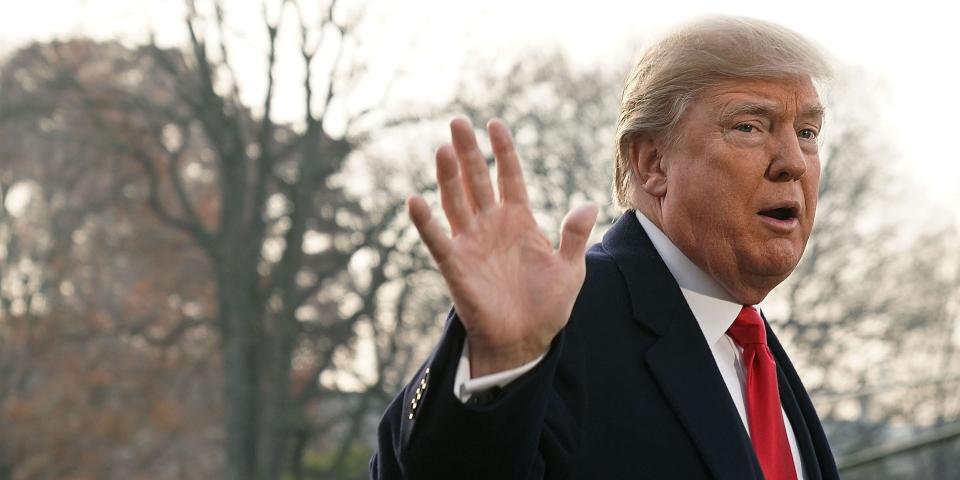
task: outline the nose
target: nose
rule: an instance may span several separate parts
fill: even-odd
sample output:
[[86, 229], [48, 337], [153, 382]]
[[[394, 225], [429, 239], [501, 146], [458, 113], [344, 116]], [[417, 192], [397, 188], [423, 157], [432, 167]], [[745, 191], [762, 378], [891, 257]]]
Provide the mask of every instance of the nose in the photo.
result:
[[771, 163], [768, 168], [767, 175], [770, 180], [777, 182], [784, 182], [796, 180], [800, 178], [806, 173], [807, 165], [807, 158], [801, 147], [800, 140], [793, 131], [786, 131], [774, 140], [775, 144], [772, 149]]

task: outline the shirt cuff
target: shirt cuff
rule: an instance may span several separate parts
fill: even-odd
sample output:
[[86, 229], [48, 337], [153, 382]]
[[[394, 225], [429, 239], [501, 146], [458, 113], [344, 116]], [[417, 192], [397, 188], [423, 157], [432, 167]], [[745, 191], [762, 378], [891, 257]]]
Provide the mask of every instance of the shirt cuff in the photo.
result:
[[545, 353], [528, 363], [512, 369], [475, 378], [470, 378], [469, 348], [468, 343], [465, 339], [456, 372], [454, 384], [454, 394], [461, 403], [466, 403], [475, 394], [496, 387], [504, 387], [532, 369], [538, 365], [546, 355]]

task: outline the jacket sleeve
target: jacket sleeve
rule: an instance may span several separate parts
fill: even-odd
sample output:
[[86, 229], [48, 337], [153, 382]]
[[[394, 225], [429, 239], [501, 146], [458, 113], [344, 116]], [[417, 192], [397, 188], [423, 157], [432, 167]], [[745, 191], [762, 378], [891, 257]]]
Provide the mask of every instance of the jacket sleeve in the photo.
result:
[[576, 452], [585, 401], [578, 374], [569, 362], [562, 362], [574, 342], [569, 332], [561, 331], [540, 364], [499, 391], [495, 397], [483, 403], [474, 401], [462, 403], [454, 395], [453, 383], [465, 335], [462, 325], [453, 311], [439, 345], [414, 378], [389, 406], [381, 421], [378, 431], [378, 448], [370, 463], [371, 479], [534, 479], [567, 477]]

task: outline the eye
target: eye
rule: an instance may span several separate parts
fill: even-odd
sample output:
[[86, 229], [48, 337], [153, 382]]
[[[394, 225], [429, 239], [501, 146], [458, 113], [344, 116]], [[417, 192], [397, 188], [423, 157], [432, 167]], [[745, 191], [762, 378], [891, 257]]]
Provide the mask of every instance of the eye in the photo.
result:
[[805, 129], [801, 129], [798, 133], [798, 137], [808, 140], [816, 140], [818, 136], [817, 130], [807, 128]]
[[745, 123], [742, 123], [735, 126], [734, 129], [745, 133], [751, 133], [757, 130], [757, 129], [754, 125]]

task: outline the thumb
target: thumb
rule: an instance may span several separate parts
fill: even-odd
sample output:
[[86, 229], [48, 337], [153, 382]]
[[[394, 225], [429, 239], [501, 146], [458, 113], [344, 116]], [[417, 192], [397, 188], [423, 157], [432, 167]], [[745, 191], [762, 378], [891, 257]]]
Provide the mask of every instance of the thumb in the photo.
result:
[[594, 225], [598, 214], [598, 207], [592, 203], [586, 203], [572, 209], [565, 217], [562, 224], [559, 252], [564, 259], [570, 262], [583, 261], [587, 241]]

